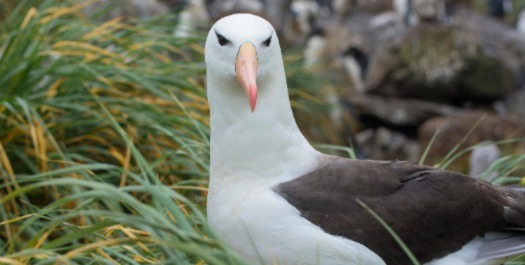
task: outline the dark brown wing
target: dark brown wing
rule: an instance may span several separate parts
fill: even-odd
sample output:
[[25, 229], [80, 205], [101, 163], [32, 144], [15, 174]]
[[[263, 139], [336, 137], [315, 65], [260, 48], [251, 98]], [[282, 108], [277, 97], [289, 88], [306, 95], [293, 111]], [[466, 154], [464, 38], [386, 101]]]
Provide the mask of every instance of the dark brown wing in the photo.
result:
[[274, 190], [299, 210], [306, 219], [319, 226], [328, 233], [349, 238], [365, 245], [383, 258], [387, 264], [410, 264], [408, 257], [384, 227], [365, 209], [356, 203], [356, 198], [362, 201], [391, 226], [420, 262], [424, 263], [458, 250], [477, 235], [482, 235], [488, 230], [503, 228], [505, 225], [503, 205], [508, 203], [505, 192], [486, 183], [455, 172], [439, 170], [429, 167], [406, 162], [395, 161], [391, 162], [357, 160], [329, 157], [325, 166], [296, 179], [279, 185]]

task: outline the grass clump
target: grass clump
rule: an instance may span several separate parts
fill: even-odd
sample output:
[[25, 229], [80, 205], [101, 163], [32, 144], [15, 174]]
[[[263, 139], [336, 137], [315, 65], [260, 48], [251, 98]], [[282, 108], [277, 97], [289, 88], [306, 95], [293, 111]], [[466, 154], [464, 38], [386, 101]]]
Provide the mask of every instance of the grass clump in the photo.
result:
[[172, 36], [174, 18], [168, 16], [139, 21], [116, 18], [97, 25], [86, 18], [81, 11], [87, 3], [47, 0], [41, 1], [25, 0], [17, 4], [10, 2], [1, 7], [11, 15], [3, 18], [0, 27], [0, 142], [0, 263], [25, 264], [243, 264], [242, 259], [220, 242], [206, 224], [202, 211], [207, 183], [208, 161], [208, 110], [203, 83], [204, 71], [202, 49], [197, 43], [200, 39], [178, 39]]

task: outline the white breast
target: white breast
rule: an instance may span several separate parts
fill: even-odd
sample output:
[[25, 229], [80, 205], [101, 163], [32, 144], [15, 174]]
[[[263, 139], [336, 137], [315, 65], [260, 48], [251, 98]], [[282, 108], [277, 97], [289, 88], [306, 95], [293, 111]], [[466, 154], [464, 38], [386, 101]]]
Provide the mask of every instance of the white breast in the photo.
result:
[[305, 265], [350, 265], [354, 264], [371, 265], [385, 264], [377, 255], [362, 245], [344, 238], [330, 235], [324, 232], [318, 227], [301, 217], [299, 211], [272, 190], [267, 184], [254, 181], [238, 182], [234, 184], [217, 183], [216, 179], [212, 179], [210, 186], [208, 213], [209, 223], [227, 243], [254, 264]]

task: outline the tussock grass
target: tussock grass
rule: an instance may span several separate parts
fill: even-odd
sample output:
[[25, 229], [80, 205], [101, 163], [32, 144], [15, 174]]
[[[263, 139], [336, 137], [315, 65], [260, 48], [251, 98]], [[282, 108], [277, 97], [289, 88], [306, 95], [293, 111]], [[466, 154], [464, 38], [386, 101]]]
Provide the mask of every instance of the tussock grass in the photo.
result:
[[167, 17], [137, 21], [118, 18], [102, 23], [96, 23], [84, 18], [81, 12], [86, 3], [47, 0], [41, 1], [24, 0], [17, 5], [9, 5], [11, 13], [0, 26], [0, 168], [0, 249], [1, 263], [22, 264], [243, 264], [242, 260], [216, 237], [206, 224], [202, 210], [206, 192], [208, 165], [208, 110], [203, 83], [204, 72], [202, 49], [197, 40], [172, 38], [173, 18]]

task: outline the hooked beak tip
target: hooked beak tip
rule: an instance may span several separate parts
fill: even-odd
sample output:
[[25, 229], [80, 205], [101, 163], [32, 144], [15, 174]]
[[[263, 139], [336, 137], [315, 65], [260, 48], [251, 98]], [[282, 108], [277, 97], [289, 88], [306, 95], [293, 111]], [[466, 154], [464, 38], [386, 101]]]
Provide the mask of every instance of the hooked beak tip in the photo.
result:
[[253, 85], [249, 87], [249, 99], [251, 111], [253, 113], [255, 109], [257, 100], [258, 93], [257, 92], [257, 86], [255, 85]]

